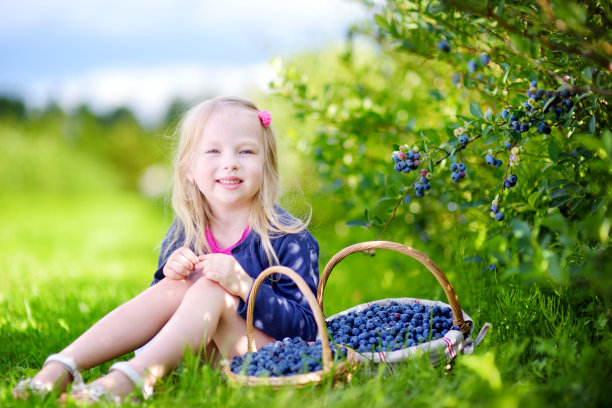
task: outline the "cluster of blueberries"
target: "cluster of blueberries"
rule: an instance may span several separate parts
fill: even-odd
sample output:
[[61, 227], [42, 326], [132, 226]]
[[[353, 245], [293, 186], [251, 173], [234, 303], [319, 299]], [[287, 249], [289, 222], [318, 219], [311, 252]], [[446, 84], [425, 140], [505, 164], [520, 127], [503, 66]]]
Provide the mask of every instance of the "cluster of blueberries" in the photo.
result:
[[399, 151], [394, 151], [392, 154], [392, 158], [394, 162], [394, 168], [396, 172], [403, 173], [408, 173], [413, 170], [417, 169], [421, 163], [420, 159], [421, 157], [416, 146], [411, 149], [405, 145], [401, 146]]
[[503, 163], [501, 159], [496, 159], [490, 152], [486, 155], [485, 159], [487, 163], [487, 164], [492, 165], [495, 167], [500, 167]]
[[450, 167], [452, 173], [451, 174], [451, 180], [455, 183], [457, 183], [462, 180], [466, 176], [465, 171], [467, 167], [466, 167], [465, 163], [461, 162], [459, 163], [452, 163]]
[[[484, 66], [490, 62], [490, 57], [486, 54], [482, 53], [479, 57], [478, 61], [474, 59], [470, 60], [467, 65], [470, 72], [474, 72], [477, 71], [479, 62]], [[451, 47], [447, 40], [440, 40], [437, 44], [437, 48], [441, 51], [445, 53], [449, 53], [451, 51]]]
[[[573, 107], [572, 94], [569, 90], [554, 91], [538, 88], [538, 81], [532, 81], [529, 88], [526, 93], [529, 100], [523, 103], [523, 107], [526, 112], [531, 112], [538, 101], [548, 101], [552, 99], [546, 106], [543, 113], [546, 113], [549, 109], [553, 108], [557, 121], [564, 112], [568, 112]], [[530, 124], [525, 122], [519, 122], [520, 118], [513, 114], [511, 116], [508, 110], [504, 109], [502, 113], [503, 120], [508, 120], [508, 116], [510, 115], [509, 121], [512, 129], [520, 133], [524, 133], [530, 130]], [[538, 120], [536, 117], [529, 120], [532, 125], [536, 123], [537, 131], [541, 134], [551, 134], [551, 125], [544, 120]], [[565, 77], [564, 80], [568, 81], [570, 77]]]
[[499, 206], [496, 204], [492, 204], [491, 209], [491, 216], [497, 220], [497, 221], [501, 221], [505, 218], [505, 214], [504, 213], [500, 211]]
[[515, 186], [517, 182], [518, 177], [514, 174], [512, 174], [503, 182], [504, 187], [509, 189]]
[[[537, 88], [537, 81], [532, 81], [529, 88], [526, 93], [529, 100], [527, 103], [529, 106], [524, 105], [530, 112], [532, 103], [543, 98], [547, 100], [554, 98], [547, 108], [548, 109], [552, 106], [554, 110], [557, 120], [564, 111], [569, 111], [573, 105], [571, 98], [574, 95], [567, 89], [559, 91], [544, 90], [540, 88]], [[569, 77], [565, 77], [564, 80], [569, 80]]]
[[431, 189], [431, 184], [430, 186], [429, 178], [431, 177], [431, 173], [428, 173], [426, 169], [422, 169], [420, 172], [420, 178], [414, 184], [415, 191], [417, 197], [423, 197], [426, 191]]
[[[230, 363], [230, 368], [233, 373], [261, 377], [279, 377], [318, 371], [322, 369], [322, 349], [320, 340], [310, 343], [299, 337], [288, 338], [265, 345], [256, 352], [234, 357]], [[346, 358], [347, 348], [330, 344], [331, 349], [334, 360]]]
[[392, 302], [386, 306], [374, 304], [360, 311], [353, 311], [334, 319], [327, 324], [333, 338], [337, 343], [346, 345], [360, 352], [394, 351], [443, 337], [450, 330], [458, 330], [453, 324], [452, 308], [436, 306], [430, 307], [417, 304], [412, 305], [408, 304], [401, 305], [396, 302]]

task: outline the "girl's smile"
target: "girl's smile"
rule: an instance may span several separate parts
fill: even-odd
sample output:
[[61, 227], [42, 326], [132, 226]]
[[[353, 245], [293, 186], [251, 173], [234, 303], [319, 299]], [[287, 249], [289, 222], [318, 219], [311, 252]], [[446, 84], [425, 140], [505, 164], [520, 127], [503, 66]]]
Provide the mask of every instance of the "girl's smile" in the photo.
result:
[[229, 177], [230, 178], [222, 178], [216, 181], [219, 183], [225, 186], [225, 188], [230, 189], [234, 189], [239, 187], [238, 185], [242, 183], [242, 179]]

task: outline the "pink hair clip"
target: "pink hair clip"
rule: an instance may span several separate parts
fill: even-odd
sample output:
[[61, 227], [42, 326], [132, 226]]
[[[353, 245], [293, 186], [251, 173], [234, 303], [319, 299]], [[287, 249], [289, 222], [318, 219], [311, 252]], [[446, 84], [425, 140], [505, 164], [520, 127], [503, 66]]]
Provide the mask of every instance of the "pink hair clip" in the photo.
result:
[[268, 127], [271, 123], [272, 119], [272, 117], [269, 111], [265, 110], [261, 110], [259, 113], [259, 117], [261, 122], [264, 127]]

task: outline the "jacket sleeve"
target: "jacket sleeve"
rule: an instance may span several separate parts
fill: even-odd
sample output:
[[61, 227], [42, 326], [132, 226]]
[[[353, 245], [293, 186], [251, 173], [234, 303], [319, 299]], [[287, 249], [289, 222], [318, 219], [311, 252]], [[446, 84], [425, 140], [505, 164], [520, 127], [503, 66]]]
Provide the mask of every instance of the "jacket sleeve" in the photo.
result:
[[165, 276], [163, 273], [163, 269], [165, 265], [170, 254], [180, 247], [182, 242], [184, 241], [182, 233], [179, 233], [179, 239], [176, 240], [174, 245], [171, 246], [173, 239], [174, 235], [177, 234], [178, 224], [176, 218], [171, 225], [165, 236], [162, 241], [161, 247], [158, 259], [158, 265], [157, 269], [154, 274], [153, 280], [151, 286], [155, 285], [162, 280]]
[[[317, 335], [317, 329], [314, 316], [306, 299], [302, 294], [296, 284], [286, 275], [272, 276], [273, 280], [268, 279], [264, 281], [257, 293], [254, 308], [254, 326], [276, 339], [298, 336], [306, 340], [313, 341]], [[318, 259], [319, 253], [318, 243], [308, 231], [297, 234], [291, 234], [277, 239], [273, 243], [280, 265], [291, 268], [303, 278], [315, 295], [319, 279]], [[241, 301], [238, 310], [239, 314], [246, 319], [247, 309], [246, 303]]]

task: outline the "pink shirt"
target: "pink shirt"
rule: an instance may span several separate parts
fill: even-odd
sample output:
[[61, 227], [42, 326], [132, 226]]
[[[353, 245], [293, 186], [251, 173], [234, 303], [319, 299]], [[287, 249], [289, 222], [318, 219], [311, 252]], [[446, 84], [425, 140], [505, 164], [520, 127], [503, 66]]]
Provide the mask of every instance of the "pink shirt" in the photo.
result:
[[243, 241], [249, 235], [250, 229], [248, 225], [247, 225], [240, 239], [233, 245], [227, 248], [220, 248], [217, 243], [213, 236], [208, 227], [206, 227], [205, 233], [207, 242], [210, 248], [212, 253], [220, 253], [230, 255], [232, 255], [231, 250]]

